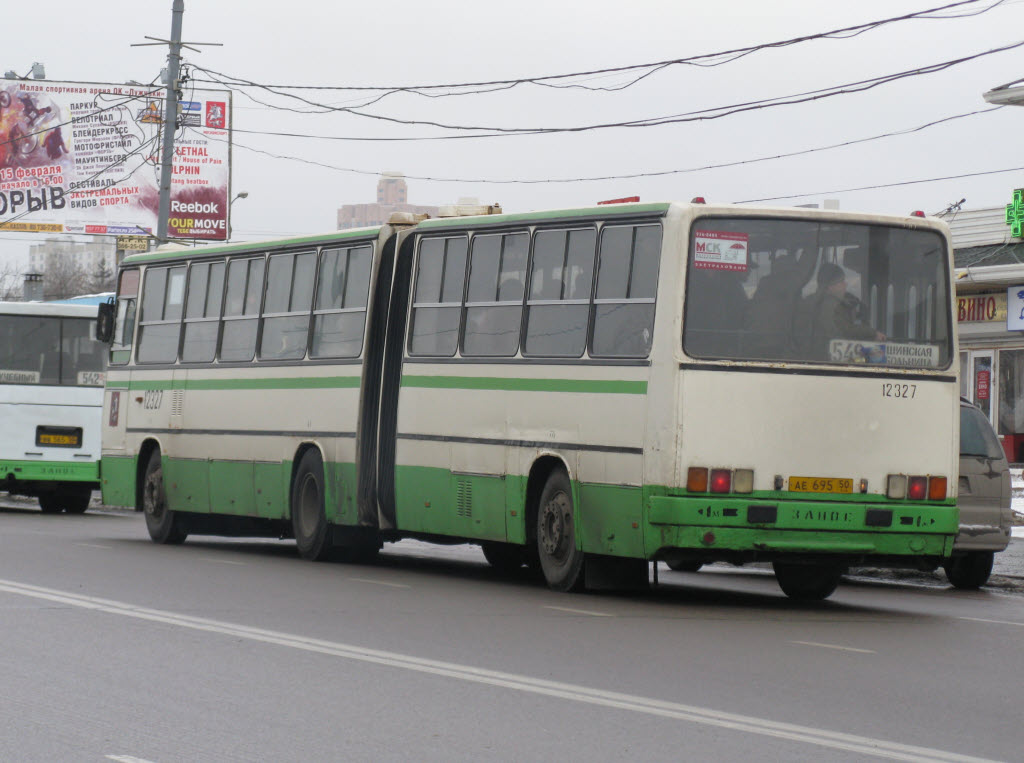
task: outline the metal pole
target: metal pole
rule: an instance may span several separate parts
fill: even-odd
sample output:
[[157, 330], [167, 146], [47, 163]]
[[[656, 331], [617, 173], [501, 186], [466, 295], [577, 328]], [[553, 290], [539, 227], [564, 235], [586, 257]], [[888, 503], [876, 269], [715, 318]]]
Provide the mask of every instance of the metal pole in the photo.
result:
[[172, 0], [172, 27], [169, 47], [166, 89], [166, 100], [163, 125], [163, 139], [161, 155], [161, 165], [157, 238], [160, 243], [166, 242], [170, 211], [172, 167], [175, 131], [177, 126], [179, 72], [181, 57], [181, 37], [184, 0]]

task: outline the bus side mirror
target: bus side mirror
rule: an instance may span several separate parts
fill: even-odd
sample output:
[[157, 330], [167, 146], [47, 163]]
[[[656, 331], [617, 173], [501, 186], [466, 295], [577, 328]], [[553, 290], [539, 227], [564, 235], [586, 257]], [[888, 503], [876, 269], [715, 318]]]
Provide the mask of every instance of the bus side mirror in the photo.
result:
[[114, 333], [115, 311], [115, 305], [112, 299], [99, 304], [96, 327], [96, 336], [99, 341], [108, 344], [112, 342]]

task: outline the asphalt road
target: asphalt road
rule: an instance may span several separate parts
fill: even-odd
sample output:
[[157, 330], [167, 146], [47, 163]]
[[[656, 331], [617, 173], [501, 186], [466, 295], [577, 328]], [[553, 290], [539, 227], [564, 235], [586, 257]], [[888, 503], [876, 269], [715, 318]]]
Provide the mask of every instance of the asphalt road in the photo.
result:
[[0, 509], [0, 760], [24, 761], [669, 759], [708, 760], [1020, 759], [1024, 595], [873, 580], [848, 580], [827, 603], [797, 604], [784, 597], [767, 571], [714, 567], [692, 575], [660, 569], [660, 586], [644, 595], [560, 595], [523, 576], [504, 577], [491, 570], [475, 547], [438, 547], [407, 541], [391, 546], [370, 566], [302, 562], [290, 542], [191, 538], [180, 548], [152, 545], [138, 514], [109, 511], [50, 516], [22, 507]]

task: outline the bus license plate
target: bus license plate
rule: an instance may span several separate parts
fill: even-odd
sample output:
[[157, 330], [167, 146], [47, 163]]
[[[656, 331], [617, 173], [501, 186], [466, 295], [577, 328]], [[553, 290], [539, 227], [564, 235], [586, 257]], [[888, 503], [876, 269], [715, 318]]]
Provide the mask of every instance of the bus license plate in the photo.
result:
[[789, 479], [789, 490], [795, 492], [831, 493], [836, 494], [853, 493], [853, 480], [848, 478], [802, 477], [792, 475]]
[[75, 446], [79, 445], [79, 441], [77, 435], [56, 434], [41, 434], [39, 438], [39, 445], [46, 445], [69, 446]]

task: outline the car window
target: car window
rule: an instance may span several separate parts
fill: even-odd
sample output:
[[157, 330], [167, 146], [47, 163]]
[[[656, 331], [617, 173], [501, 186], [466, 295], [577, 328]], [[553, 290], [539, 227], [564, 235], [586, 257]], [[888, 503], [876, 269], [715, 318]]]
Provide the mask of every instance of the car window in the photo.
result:
[[1003, 450], [988, 420], [980, 410], [970, 406], [962, 405], [960, 409], [960, 455], [994, 458], [1004, 457]]

